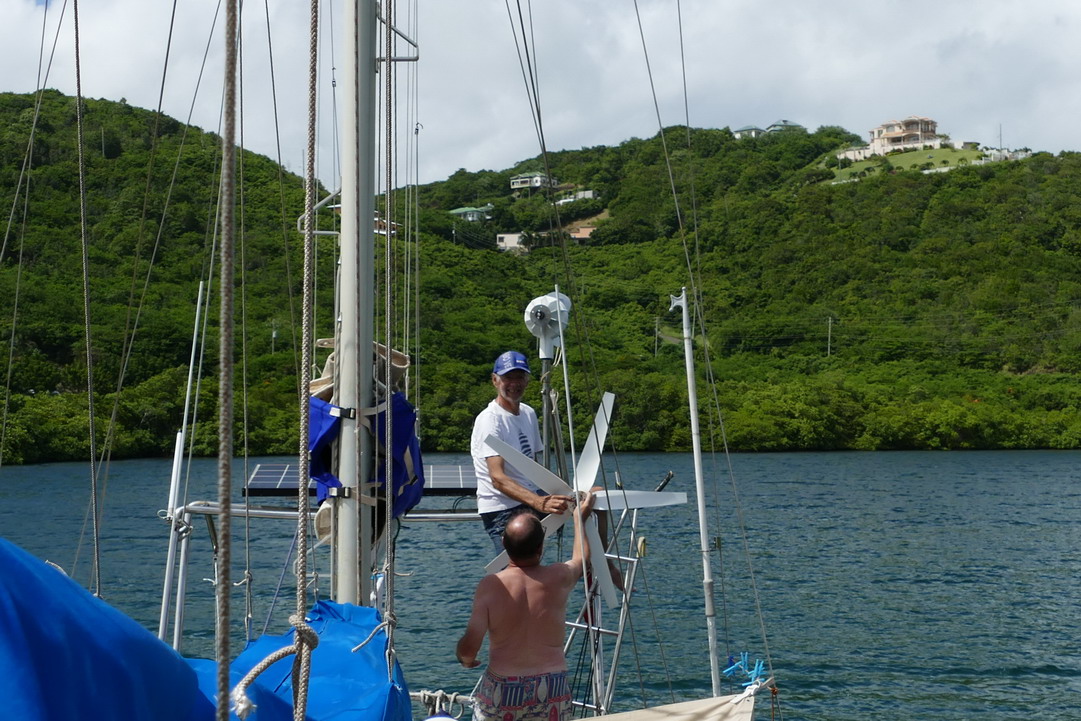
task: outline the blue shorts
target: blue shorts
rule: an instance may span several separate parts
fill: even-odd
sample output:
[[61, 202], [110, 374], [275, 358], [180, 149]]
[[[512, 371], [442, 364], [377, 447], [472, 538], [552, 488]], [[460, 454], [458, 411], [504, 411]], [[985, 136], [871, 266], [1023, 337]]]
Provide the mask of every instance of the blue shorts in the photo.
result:
[[543, 516], [525, 503], [506, 509], [479, 514], [485, 529], [494, 545], [496, 552], [503, 551], [502, 534], [507, 524], [512, 517], [524, 511], [531, 512], [539, 518]]

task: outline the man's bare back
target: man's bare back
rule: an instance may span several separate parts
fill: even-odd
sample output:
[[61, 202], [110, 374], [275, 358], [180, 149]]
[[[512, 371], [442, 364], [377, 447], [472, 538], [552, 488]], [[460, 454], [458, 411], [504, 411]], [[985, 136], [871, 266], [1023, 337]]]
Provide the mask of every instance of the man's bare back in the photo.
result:
[[489, 633], [489, 668], [495, 673], [511, 676], [526, 675], [566, 669], [563, 648], [567, 599], [582, 571], [574, 573], [565, 562], [550, 565], [521, 568], [514, 565], [483, 579], [477, 590], [477, 600], [487, 612]]
[[[510, 564], [506, 569], [482, 579], [475, 592], [472, 613], [465, 632], [457, 644], [456, 654], [463, 667], [479, 666], [476, 656], [486, 633], [489, 638], [489, 671], [504, 676], [521, 676], [566, 670], [563, 649], [567, 600], [582, 573], [587, 546], [579, 521], [591, 512], [594, 496], [587, 493], [581, 504], [581, 515], [575, 512], [575, 538], [572, 558], [565, 562], [544, 565], [540, 563], [543, 552], [543, 531], [536, 517], [526, 513], [515, 517], [508, 523], [505, 535]], [[540, 533], [540, 543], [536, 544], [536, 552], [528, 557], [517, 556], [512, 552], [516, 539], [526, 533]]]

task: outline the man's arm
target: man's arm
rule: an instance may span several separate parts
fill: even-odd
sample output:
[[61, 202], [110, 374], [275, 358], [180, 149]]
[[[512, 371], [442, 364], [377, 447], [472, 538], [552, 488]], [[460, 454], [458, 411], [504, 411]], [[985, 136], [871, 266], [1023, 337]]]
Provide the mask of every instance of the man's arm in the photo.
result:
[[506, 473], [505, 460], [500, 456], [490, 456], [485, 459], [493, 485], [496, 490], [520, 503], [526, 504], [543, 514], [562, 513], [570, 507], [571, 497], [559, 495], [541, 496], [526, 488]]
[[488, 614], [485, 600], [486, 596], [485, 587], [489, 577], [486, 577], [479, 583], [475, 592], [471, 615], [465, 631], [456, 644], [456, 658], [463, 667], [474, 668], [480, 665], [477, 656], [484, 638], [488, 630]]
[[584, 560], [588, 558], [589, 544], [585, 534], [583, 524], [590, 514], [595, 500], [595, 495], [591, 492], [585, 492], [577, 509], [573, 512], [574, 522], [574, 538], [572, 558], [567, 563], [571, 569], [573, 583], [577, 581], [582, 575]]

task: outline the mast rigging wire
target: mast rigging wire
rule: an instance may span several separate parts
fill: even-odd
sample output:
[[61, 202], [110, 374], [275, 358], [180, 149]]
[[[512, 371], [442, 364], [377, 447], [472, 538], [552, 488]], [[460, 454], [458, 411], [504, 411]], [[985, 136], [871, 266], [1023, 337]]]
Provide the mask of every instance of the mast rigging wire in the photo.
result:
[[[393, 287], [394, 191], [393, 179], [395, 167], [394, 146], [394, 113], [396, 109], [394, 102], [394, 0], [383, 0], [384, 24], [384, 85], [385, 177], [383, 222], [384, 230], [384, 335], [386, 352], [382, 382], [385, 396], [384, 447], [384, 472], [383, 511], [386, 552], [383, 567], [383, 579], [386, 591], [385, 604], [386, 631], [388, 640], [386, 658], [388, 680], [393, 678], [395, 661], [394, 630], [396, 625], [394, 611], [394, 567], [396, 538], [385, 531], [393, 516], [393, 405], [392, 401], [394, 304]], [[371, 219], [361, 219], [364, 224]]]
[[84, 316], [84, 334], [87, 370], [87, 387], [91, 493], [91, 512], [93, 527], [93, 551], [92, 590], [95, 596], [101, 596], [100, 549], [100, 525], [98, 491], [98, 469], [95, 462], [97, 456], [94, 393], [93, 352], [90, 310], [89, 241], [87, 215], [83, 122], [83, 101], [81, 79], [81, 63], [78, 0], [73, 0], [73, 11], [75, 54], [76, 103], [76, 120], [80, 221]]
[[[692, 262], [683, 215], [680, 207], [678, 190], [675, 183], [671, 157], [669, 153], [647, 49], [638, 0], [634, 0], [634, 4], [649, 80], [668, 177], [677, 219], [680, 239], [688, 272], [695, 319], [702, 329], [702, 333], [708, 338], [702, 307], [700, 275], [700, 262], [698, 254], [698, 232], [693, 171], [691, 175], [690, 191], [695, 214], [692, 218], [694, 230], [696, 262]], [[723, 442], [723, 451], [728, 464], [728, 470], [739, 532], [742, 538], [759, 628], [760, 638], [770, 677], [774, 676], [773, 667], [752, 558], [750, 552], [745, 523], [735, 481], [735, 476], [728, 450], [720, 408], [720, 404], [709, 356], [709, 343], [702, 344], [706, 370], [714, 405], [710, 415], [711, 422], [715, 410]], [[686, 134], [689, 150], [691, 138], [686, 83], [686, 64], [683, 49], [682, 13], [680, 4], [677, 0], [677, 8], [680, 43], [681, 66], [683, 81]], [[713, 445], [712, 421], [710, 427], [711, 450], [715, 452]]]
[[[509, 7], [508, 1], [508, 16], [510, 20], [512, 33], [518, 46], [518, 30], [520, 30], [522, 47], [518, 48], [519, 61], [522, 68], [523, 80], [526, 84], [531, 110], [534, 114], [534, 123], [537, 133], [546, 176], [552, 178], [551, 168], [545, 140], [540, 109], [539, 84], [535, 67], [535, 53], [530, 53], [528, 43], [533, 39], [531, 4], [529, 15], [530, 20], [528, 32], [520, 0], [517, 4], [519, 29], [514, 27], [514, 19]], [[562, 228], [558, 206], [552, 202], [551, 183], [545, 183], [551, 209], [549, 233], [556, 236], [571, 294], [577, 296], [577, 289], [568, 251], [567, 237], [561, 230], [557, 233], [555, 229]], [[601, 396], [599, 377], [595, 359], [589, 339], [588, 324], [584, 322], [582, 313], [574, 314], [575, 331], [578, 337], [583, 340], [579, 347], [589, 353], [587, 359], [583, 354], [582, 363], [592, 381], [592, 389], [596, 397]], [[593, 662], [592, 667], [596, 665], [599, 646], [599, 637], [594, 627], [590, 623], [589, 644]], [[569, 388], [566, 387], [567, 421], [571, 429], [572, 455], [574, 454], [573, 441], [573, 411], [570, 406]], [[606, 492], [611, 492], [603, 462], [599, 465], [600, 485]], [[606, 551], [613, 551], [619, 556], [618, 540], [618, 533], [613, 533]], [[568, 378], [566, 357], [564, 353], [560, 352], [564, 369], [565, 384]], [[560, 326], [561, 347], [565, 347], [565, 343], [562, 339], [563, 331]], [[637, 654], [637, 645], [631, 645]], [[616, 464], [618, 469], [618, 456], [616, 456]], [[556, 413], [554, 404], [552, 413]], [[635, 632], [632, 626], [632, 638]], [[587, 588], [587, 604], [589, 592]], [[617, 492], [623, 492], [620, 487]]]

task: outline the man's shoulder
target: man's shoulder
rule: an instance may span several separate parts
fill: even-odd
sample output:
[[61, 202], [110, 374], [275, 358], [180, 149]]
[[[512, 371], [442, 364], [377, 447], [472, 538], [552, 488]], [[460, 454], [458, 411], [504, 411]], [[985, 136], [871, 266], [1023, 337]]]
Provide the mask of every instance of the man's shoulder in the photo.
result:
[[503, 580], [500, 575], [504, 572], [502, 571], [496, 573], [492, 573], [484, 576], [478, 583], [477, 588], [478, 592], [485, 591], [501, 587], [505, 585]]
[[582, 575], [583, 570], [580, 562], [575, 562], [571, 559], [566, 561], [560, 562], [552, 565], [558, 567], [558, 572], [562, 580], [573, 586]]
[[476, 418], [479, 419], [498, 413], [500, 409], [498, 403], [492, 400], [477, 414]]
[[571, 578], [574, 574], [574, 566], [568, 561], [564, 562], [556, 562], [537, 567], [537, 571], [541, 576], [541, 580], [547, 583], [560, 583]]
[[476, 432], [500, 425], [500, 409], [497, 403], [493, 401], [478, 413], [474, 421], [474, 432]]

